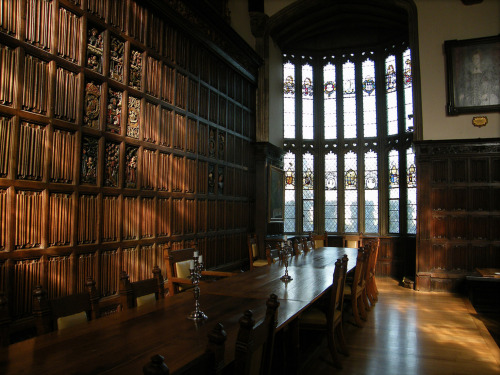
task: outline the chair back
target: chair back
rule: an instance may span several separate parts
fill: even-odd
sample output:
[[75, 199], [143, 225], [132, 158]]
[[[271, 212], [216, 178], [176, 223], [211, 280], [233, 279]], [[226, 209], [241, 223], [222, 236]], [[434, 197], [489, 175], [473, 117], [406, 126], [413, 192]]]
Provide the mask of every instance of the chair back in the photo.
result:
[[248, 234], [247, 239], [248, 248], [249, 256], [249, 269], [252, 270], [254, 269], [254, 261], [258, 259], [260, 254], [259, 253], [258, 243], [258, 239], [256, 234]]
[[49, 300], [46, 291], [41, 285], [37, 285], [33, 292], [33, 315], [35, 319], [37, 334], [43, 334], [55, 330], [59, 330], [72, 327], [83, 324], [96, 317], [96, 313], [93, 309], [96, 297], [95, 284], [91, 278], [87, 278], [87, 284], [89, 292], [74, 294]]
[[240, 319], [240, 326], [237, 338], [236, 345], [234, 367], [234, 373], [240, 375], [246, 375], [261, 374], [265, 375], [270, 374], [274, 342], [275, 331], [277, 324], [277, 314], [279, 303], [275, 294], [271, 294], [266, 303], [267, 308], [265, 318], [257, 327], [253, 318], [253, 314], [251, 310], [247, 310]]
[[352, 295], [355, 297], [364, 286], [366, 271], [367, 260], [367, 256], [368, 252], [362, 247], [358, 248], [358, 252], [354, 274], [353, 280], [351, 288], [352, 288]]
[[354, 248], [359, 248], [363, 246], [363, 236], [361, 232], [360, 234], [346, 235], [343, 236], [343, 247]]
[[371, 272], [374, 265], [374, 261], [376, 260], [377, 246], [378, 241], [374, 240], [368, 240], [364, 242], [364, 248], [367, 253], [366, 267], [365, 272], [365, 281], [368, 281]]
[[323, 247], [328, 246], [328, 233], [326, 232], [323, 234], [311, 234], [310, 236], [313, 242], [314, 248], [315, 249], [317, 249]]
[[[279, 251], [279, 249], [275, 247], [274, 248], [269, 244], [267, 244], [266, 247], [266, 258], [269, 266], [270, 265], [274, 263], [279, 262], [280, 258]], [[279, 246], [279, 245], [280, 244], [276, 245]]]
[[345, 284], [346, 276], [347, 272], [348, 258], [345, 254], [341, 259], [337, 259], [334, 272], [330, 298], [330, 303], [328, 307], [327, 318], [327, 322], [329, 329], [333, 329], [335, 324], [339, 320], [335, 318], [335, 314], [342, 314], [343, 308]]
[[193, 260], [194, 252], [198, 250], [195, 243], [190, 247], [182, 249], [172, 250], [168, 246], [165, 251], [165, 257], [167, 281], [168, 291], [169, 295], [174, 295], [193, 285], [190, 279], [190, 271], [189, 269], [190, 261]]
[[293, 243], [294, 255], [296, 255], [296, 256], [304, 254], [305, 250], [304, 249], [304, 244], [302, 238], [299, 238], [297, 237], [293, 239]]
[[[224, 367], [224, 361], [225, 343], [227, 335], [222, 324], [218, 322], [208, 335], [208, 344], [205, 353], [194, 361], [186, 365], [174, 373], [177, 375], [198, 375], [202, 374], [211, 375], [217, 375], [221, 374]], [[143, 375], [169, 375], [170, 371], [168, 367], [164, 362], [164, 357], [158, 354], [151, 357], [151, 361], [143, 367]]]
[[121, 272], [120, 277], [120, 297], [122, 308], [132, 308], [141, 306], [146, 304], [153, 303], [157, 300], [164, 297], [164, 283], [160, 268], [156, 265], [153, 269], [153, 277], [148, 279], [141, 280], [134, 282], [130, 282], [128, 274], [124, 271]]
[[314, 242], [312, 239], [311, 235], [302, 238], [304, 249], [305, 252], [308, 253], [310, 251], [314, 250]]

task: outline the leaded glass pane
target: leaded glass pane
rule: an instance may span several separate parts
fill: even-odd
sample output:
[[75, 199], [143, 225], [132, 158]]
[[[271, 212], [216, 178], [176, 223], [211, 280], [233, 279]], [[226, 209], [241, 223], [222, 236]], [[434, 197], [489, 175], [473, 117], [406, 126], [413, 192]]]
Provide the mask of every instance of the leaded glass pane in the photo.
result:
[[378, 233], [379, 224], [378, 217], [378, 208], [379, 204], [378, 195], [378, 157], [377, 153], [373, 151], [365, 153], [365, 195], [365, 232], [370, 233]]
[[283, 99], [284, 103], [284, 138], [295, 138], [295, 93], [296, 89], [295, 80], [295, 67], [292, 63], [288, 62], [283, 65], [284, 89]]
[[416, 234], [417, 204], [416, 177], [416, 171], [415, 154], [411, 148], [409, 148], [406, 153], [407, 157], [407, 223], [407, 229], [409, 234]]
[[337, 163], [337, 155], [331, 152], [325, 155], [325, 230], [329, 232], [337, 232], [338, 228], [338, 206]]
[[357, 138], [356, 125], [356, 101], [355, 78], [355, 64], [349, 61], [344, 63], [342, 67], [343, 71], [343, 97], [344, 111], [343, 115], [344, 121], [344, 136], [346, 139], [353, 138]]
[[304, 64], [302, 67], [302, 125], [303, 139], [313, 139], [313, 95], [312, 66], [308, 64]]
[[389, 152], [389, 233], [399, 233], [399, 153], [396, 149]]
[[363, 83], [362, 81], [363, 93], [363, 121], [364, 137], [377, 137], [377, 125], [376, 106], [375, 83], [375, 65], [374, 60], [368, 59], [363, 62], [362, 67]]
[[303, 157], [303, 192], [302, 196], [303, 202], [303, 232], [309, 232], [314, 230], [314, 189], [313, 191], [314, 183], [314, 156], [310, 153], [306, 153]]
[[295, 231], [296, 203], [295, 205], [295, 185], [296, 177], [295, 160], [295, 156], [292, 152], [287, 152], [284, 157], [285, 175], [285, 207], [284, 230], [285, 233], [294, 233]]
[[413, 107], [412, 84], [412, 68], [411, 53], [409, 48], [403, 53], [404, 71], [404, 89], [405, 111], [405, 120], [406, 124], [405, 128], [407, 132], [411, 132], [414, 130], [413, 115]]
[[387, 113], [387, 120], [388, 134], [393, 135], [398, 133], [398, 112], [396, 74], [396, 63], [395, 56], [391, 55], [386, 58], [385, 63], [385, 67], [386, 91]]
[[358, 232], [358, 204], [357, 161], [357, 155], [352, 150], [344, 156], [344, 164], [345, 168], [344, 173], [345, 200], [345, 204], [344, 208], [345, 212], [345, 232]]
[[336, 87], [336, 76], [335, 65], [329, 63], [323, 68], [324, 86], [324, 135], [325, 139], [337, 139], [337, 112], [336, 108], [337, 104]]

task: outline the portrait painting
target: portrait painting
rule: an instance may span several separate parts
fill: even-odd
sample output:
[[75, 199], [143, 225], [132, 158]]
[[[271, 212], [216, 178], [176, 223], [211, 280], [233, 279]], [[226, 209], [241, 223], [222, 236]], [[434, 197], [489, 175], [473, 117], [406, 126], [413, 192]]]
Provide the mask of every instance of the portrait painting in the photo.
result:
[[452, 116], [464, 113], [473, 113], [492, 112], [500, 110], [500, 36], [463, 40], [455, 40], [445, 41], [445, 48], [447, 72], [447, 102], [447, 113]]

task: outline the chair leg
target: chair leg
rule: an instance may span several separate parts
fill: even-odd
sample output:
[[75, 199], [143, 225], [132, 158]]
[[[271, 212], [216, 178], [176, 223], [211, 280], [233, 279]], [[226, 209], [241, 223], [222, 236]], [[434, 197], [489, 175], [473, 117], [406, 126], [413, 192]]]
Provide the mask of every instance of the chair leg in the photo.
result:
[[335, 334], [337, 339], [339, 343], [339, 352], [345, 356], [349, 356], [349, 352], [346, 341], [344, 335], [342, 322], [338, 323], [334, 330], [335, 330]]
[[352, 296], [351, 300], [352, 312], [355, 322], [355, 324], [359, 327], [363, 327], [364, 324], [363, 323], [360, 317], [360, 314], [358, 310], [358, 299], [356, 296]]
[[374, 296], [371, 289], [371, 284], [367, 284], [366, 289], [366, 295], [368, 299], [370, 306], [372, 306], [374, 305], [376, 301], [375, 302]]
[[366, 287], [366, 285], [362, 292], [362, 298], [364, 306], [366, 311], [370, 311], [371, 310], [370, 306], [370, 302], [368, 297], [368, 293]]
[[333, 361], [334, 366], [339, 369], [342, 369], [342, 365], [337, 353], [336, 343], [334, 335], [334, 329], [329, 331], [327, 335], [327, 337], [329, 350]]
[[360, 292], [357, 297], [356, 299], [358, 304], [358, 311], [361, 318], [361, 319], [366, 321], [367, 317], [366, 308], [364, 300], [365, 298], [363, 292]]
[[372, 279], [372, 288], [374, 292], [374, 297], [375, 301], [378, 301], [378, 296], [379, 292], [376, 284], [375, 276], [373, 276]]
[[376, 289], [375, 279], [373, 278], [371, 278], [369, 284], [367, 285], [369, 294], [368, 294], [371, 304], [374, 305], [377, 301], [378, 300], [377, 296], [378, 292]]

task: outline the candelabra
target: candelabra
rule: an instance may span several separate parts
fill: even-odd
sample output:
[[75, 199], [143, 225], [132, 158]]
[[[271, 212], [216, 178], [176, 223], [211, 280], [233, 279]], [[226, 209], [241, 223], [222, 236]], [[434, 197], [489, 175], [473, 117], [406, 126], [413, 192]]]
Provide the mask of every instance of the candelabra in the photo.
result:
[[289, 242], [285, 240], [285, 241], [281, 243], [281, 247], [278, 250], [280, 259], [282, 259], [284, 263], [285, 267], [285, 274], [281, 277], [279, 278], [284, 282], [288, 282], [294, 279], [288, 274], [288, 267], [289, 257], [292, 253], [293, 249], [292, 248], [288, 243]]
[[199, 286], [199, 282], [201, 278], [203, 267], [203, 260], [202, 255], [198, 255], [198, 251], [194, 251], [193, 258], [190, 262], [190, 273], [192, 282], [194, 286], [195, 310], [191, 312], [187, 319], [198, 321], [207, 319], [207, 315], [201, 311], [199, 302], [200, 290]]

